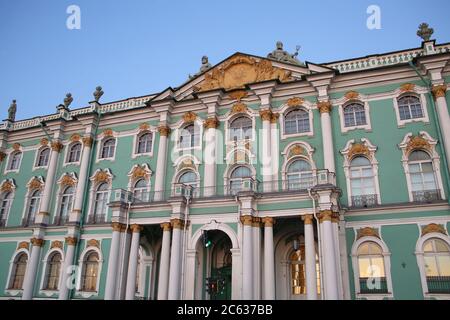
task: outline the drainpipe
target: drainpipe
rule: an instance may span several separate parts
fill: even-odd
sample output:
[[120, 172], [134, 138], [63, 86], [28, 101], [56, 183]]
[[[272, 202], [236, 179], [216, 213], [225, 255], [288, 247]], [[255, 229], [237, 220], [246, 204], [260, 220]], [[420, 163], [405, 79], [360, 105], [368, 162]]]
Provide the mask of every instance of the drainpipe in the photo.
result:
[[318, 248], [319, 252], [318, 253], [320, 267], [319, 265], [320, 279], [320, 292], [321, 300], [324, 300], [324, 296], [325, 296], [323, 288], [323, 262], [322, 255], [321, 240], [320, 225], [316, 212], [316, 205], [314, 197], [311, 194], [311, 189], [308, 189], [308, 194], [312, 201], [313, 207], [313, 214], [316, 220], [316, 225], [318, 237]]
[[[415, 65], [413, 61], [410, 61], [409, 64], [416, 73], [428, 90], [428, 94], [430, 97], [431, 102], [433, 111], [433, 115], [435, 123], [437, 128], [437, 132], [439, 141], [439, 146], [442, 156], [444, 167], [444, 172], [447, 184], [447, 193], [450, 194], [450, 176], [448, 170], [447, 171], [448, 165], [448, 160], [446, 156], [445, 150], [443, 149], [442, 142], [443, 141], [440, 124], [439, 123], [439, 119], [437, 118], [436, 107], [432, 93], [432, 89], [431, 82], [427, 79], [425, 79]], [[447, 195], [447, 200], [450, 205], [450, 197]]]
[[190, 189], [190, 195], [186, 197], [186, 204], [184, 216], [184, 222], [183, 229], [184, 227], [183, 240], [182, 248], [183, 252], [183, 257], [181, 269], [181, 294], [180, 296], [183, 301], [186, 298], [184, 297], [185, 291], [185, 283], [186, 279], [185, 275], [186, 261], [186, 254], [187, 232], [187, 224], [189, 212], [189, 207], [193, 190], [192, 186]]

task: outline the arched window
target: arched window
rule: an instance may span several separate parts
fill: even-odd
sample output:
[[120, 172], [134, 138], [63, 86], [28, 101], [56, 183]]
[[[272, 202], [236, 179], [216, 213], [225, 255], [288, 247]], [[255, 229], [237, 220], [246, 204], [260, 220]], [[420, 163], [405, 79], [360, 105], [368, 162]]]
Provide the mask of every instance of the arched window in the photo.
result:
[[197, 179], [197, 178], [196, 174], [192, 171], [187, 171], [181, 175], [178, 182], [187, 185], [195, 186]]
[[86, 254], [83, 261], [83, 265], [81, 281], [81, 291], [86, 292], [97, 292], [97, 284], [99, 264], [99, 258], [97, 252], [91, 252]]
[[252, 120], [244, 115], [233, 120], [230, 124], [230, 140], [235, 141], [240, 141], [245, 140], [252, 139]]
[[181, 131], [179, 141], [179, 147], [182, 148], [190, 148], [194, 147], [199, 146], [200, 138], [199, 129], [194, 126], [194, 124], [191, 124], [181, 129]]
[[305, 190], [309, 188], [313, 185], [313, 177], [311, 165], [307, 161], [303, 160], [294, 160], [288, 167], [287, 173], [288, 189], [291, 190]]
[[113, 158], [114, 157], [115, 149], [115, 139], [113, 138], [112, 138], [105, 140], [103, 143], [101, 151], [101, 159]]
[[302, 109], [295, 109], [288, 112], [285, 117], [284, 124], [285, 134], [292, 134], [309, 132], [310, 128], [309, 113]]
[[68, 163], [75, 163], [79, 161], [80, 159], [82, 146], [81, 143], [77, 142], [70, 147], [67, 160]]
[[95, 222], [104, 221], [105, 219], [108, 207], [107, 205], [109, 192], [107, 183], [103, 183], [99, 185], [95, 194], [94, 213], [93, 215]]
[[365, 125], [367, 124], [366, 117], [366, 115], [364, 106], [360, 103], [352, 103], [344, 107], [344, 121], [345, 127], [351, 127]]
[[48, 164], [49, 159], [50, 155], [50, 148], [45, 148], [41, 150], [40, 151], [37, 160], [36, 167], [46, 167]]
[[24, 280], [27, 263], [28, 258], [26, 253], [24, 251], [15, 257], [15, 258], [13, 266], [12, 271], [9, 287], [9, 289], [16, 290], [22, 290], [23, 288], [23, 282]]
[[147, 183], [145, 179], [140, 179], [135, 183], [133, 191], [134, 197], [135, 199], [140, 201], [144, 201], [148, 200]]
[[59, 252], [55, 252], [50, 256], [47, 263], [46, 280], [44, 287], [44, 290], [58, 290], [59, 284], [61, 266], [61, 262], [62, 258], [60, 253]]
[[27, 215], [25, 223], [27, 225], [34, 223], [35, 218], [40, 206], [41, 195], [41, 191], [39, 190], [35, 190], [32, 194], [29, 200], [27, 212]]
[[65, 223], [69, 217], [70, 211], [72, 208], [73, 201], [73, 197], [75, 192], [75, 188], [70, 186], [65, 188], [61, 196], [61, 201], [60, 205], [59, 214], [60, 223]]
[[417, 96], [408, 95], [402, 97], [398, 99], [398, 106], [399, 110], [400, 120], [407, 120], [412, 119], [423, 118], [424, 114], [420, 100]]
[[408, 158], [408, 165], [411, 184], [412, 193], [414, 201], [422, 202], [436, 200], [440, 199], [440, 194], [439, 189], [437, 185], [435, 173], [433, 168], [433, 164], [431, 159], [427, 152], [418, 150], [411, 153]]
[[450, 248], [447, 243], [440, 239], [433, 238], [426, 241], [423, 246], [425, 271], [428, 289], [428, 293], [450, 293]]
[[230, 178], [230, 188], [231, 194], [235, 194], [240, 191], [242, 190], [242, 183], [243, 179], [252, 177], [251, 169], [245, 166], [239, 166], [232, 171]]
[[385, 268], [383, 252], [382, 248], [377, 243], [370, 241], [368, 241], [363, 243], [358, 247], [357, 254], [359, 273], [360, 293], [364, 294], [377, 293], [387, 293], [388, 290], [385, 272]]
[[23, 152], [17, 151], [10, 155], [10, 159], [8, 167], [8, 170], [18, 170], [20, 166], [21, 157]]
[[377, 204], [377, 197], [375, 187], [373, 168], [371, 163], [366, 157], [358, 156], [351, 161], [350, 170], [350, 178], [352, 201], [352, 206], [357, 207], [365, 207], [372, 206]]
[[6, 225], [6, 221], [7, 221], [12, 202], [12, 192], [8, 192], [3, 194], [2, 195], [0, 199], [0, 227]]
[[138, 138], [137, 150], [137, 154], [151, 153], [152, 144], [152, 141], [153, 137], [152, 133], [143, 133], [145, 134], [141, 134]]

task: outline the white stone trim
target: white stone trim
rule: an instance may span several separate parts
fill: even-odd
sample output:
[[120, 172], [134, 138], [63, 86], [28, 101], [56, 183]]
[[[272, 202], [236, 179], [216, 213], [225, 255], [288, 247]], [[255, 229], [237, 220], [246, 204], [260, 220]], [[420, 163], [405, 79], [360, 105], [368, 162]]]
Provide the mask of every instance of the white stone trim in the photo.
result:
[[[6, 151], [7, 155], [6, 163], [4, 173], [5, 175], [9, 173], [19, 173], [22, 163], [24, 152], [21, 146], [18, 150], [11, 149]], [[18, 167], [17, 169], [9, 169], [12, 155], [16, 153], [16, 152], [20, 152], [21, 153]]]
[[64, 191], [68, 186], [62, 186], [62, 180], [64, 176], [68, 175], [73, 179], [74, 183], [75, 183], [73, 187], [74, 189], [71, 208], [69, 208], [69, 210], [67, 218], [69, 218], [70, 213], [73, 209], [75, 201], [76, 195], [76, 190], [78, 182], [78, 179], [76, 173], [72, 172], [73, 173], [63, 173], [57, 182], [58, 188], [57, 190], [56, 205], [55, 204], [53, 219], [55, 219], [60, 216], [59, 215], [59, 211], [62, 200], [63, 193]]
[[[360, 99], [356, 100], [350, 100], [342, 104], [338, 104], [338, 108], [340, 123], [341, 131], [342, 133], [346, 133], [350, 131], [360, 129], [365, 130], [368, 132], [372, 131], [370, 112], [370, 105], [368, 100], [366, 99]], [[362, 105], [364, 108], [365, 113], [366, 123], [365, 125], [358, 125], [349, 127], [345, 127], [345, 123], [344, 110], [347, 106], [354, 103], [358, 103]]]
[[[46, 145], [43, 145], [38, 148], [35, 153], [35, 157], [34, 158], [32, 171], [34, 171], [40, 169], [47, 169], [49, 165], [50, 161], [51, 155], [52, 150], [51, 150], [50, 146]], [[49, 153], [48, 157], [47, 164], [46, 166], [38, 166], [38, 163], [41, 152], [46, 149], [49, 149]]]
[[[103, 133], [97, 137], [96, 141], [97, 141], [96, 160], [95, 162], [96, 164], [102, 161], [109, 161], [114, 162], [117, 153], [118, 137], [117, 133], [113, 131], [113, 135], [105, 137]], [[115, 144], [114, 147], [114, 153], [113, 157], [105, 158], [100, 158], [104, 143], [110, 139], [114, 139]]]
[[26, 249], [22, 248], [23, 249], [16, 250], [13, 255], [10, 261], [9, 262], [9, 269], [6, 283], [5, 284], [5, 293], [9, 294], [11, 296], [18, 296], [21, 292], [22, 294], [23, 290], [9, 289], [12, 280], [14, 263], [16, 259], [19, 254], [24, 253], [27, 255], [27, 268], [25, 269], [28, 269], [30, 257], [30, 251]]
[[[86, 215], [85, 216], [85, 222], [87, 222], [89, 218], [90, 215], [93, 214], [94, 205], [95, 201], [95, 195], [98, 188], [103, 182], [99, 183], [95, 183], [95, 177], [99, 171], [103, 171], [107, 173], [109, 177], [109, 179], [106, 183], [108, 184], [108, 194], [107, 199], [110, 199], [111, 195], [112, 181], [114, 178], [114, 176], [109, 169], [110, 168], [107, 168], [103, 170], [101, 169], [97, 169], [94, 173], [89, 179], [90, 180], [89, 201], [88, 211]], [[108, 208], [105, 215], [105, 222], [107, 221], [109, 208]]]
[[[65, 167], [71, 165], [79, 166], [81, 164], [81, 160], [83, 155], [84, 150], [84, 146], [82, 142], [80, 141], [74, 141], [65, 145], [63, 167]], [[81, 147], [80, 152], [80, 156], [78, 161], [76, 162], [68, 162], [68, 161], [70, 150], [73, 146], [74, 145], [78, 143], [80, 143]]]
[[[136, 130], [136, 134], [133, 135], [133, 148], [131, 158], [134, 159], [143, 156], [153, 157], [154, 153], [155, 140], [157, 129], [156, 127], [150, 126], [151, 127], [147, 130], [142, 130], [138, 129]], [[139, 139], [142, 135], [146, 134], [149, 133], [152, 135], [152, 139], [151, 150], [150, 152], [142, 153], [138, 153], [138, 149]]]
[[[397, 122], [397, 124], [399, 128], [403, 127], [407, 124], [409, 123], [420, 122], [429, 123], [428, 109], [427, 104], [427, 100], [424, 93], [406, 92], [404, 93], [396, 91], [394, 96], [393, 99], [393, 105], [396, 116]], [[420, 100], [423, 113], [423, 117], [419, 118], [401, 120], [400, 118], [398, 101], [402, 96], [406, 96], [407, 95], [416, 96]]]
[[[230, 139], [230, 126], [231, 122], [240, 117], [245, 116], [249, 118], [252, 122], [252, 138], [247, 140], [238, 141], [239, 144], [245, 145], [246, 142], [251, 142], [252, 146], [257, 141], [256, 122], [256, 117], [258, 116], [257, 112], [252, 110], [251, 108], [247, 106], [247, 110], [243, 112], [237, 113], [232, 113], [230, 105], [230, 110], [226, 115], [219, 118], [220, 120], [224, 122], [224, 132], [225, 136], [224, 139], [227, 151], [229, 147], [234, 147], [234, 141]], [[218, 149], [220, 148], [215, 148]]]
[[[42, 201], [43, 194], [45, 186], [44, 178], [41, 176], [37, 176], [35, 177], [31, 177], [27, 184], [27, 191], [25, 195], [25, 200], [24, 204], [25, 204], [23, 209], [22, 212], [21, 225], [24, 218], [27, 217], [27, 213], [29, 208], [30, 202], [32, 195], [35, 191], [40, 190], [41, 192], [39, 204], [39, 206], [37, 209], [35, 218], [36, 218], [40, 211], [40, 209]], [[38, 179], [41, 183], [41, 187], [38, 189], [30, 189], [30, 184], [34, 179]]]
[[[40, 283], [39, 288], [39, 293], [49, 297], [59, 293], [59, 289], [61, 285], [61, 281], [62, 279], [61, 275], [63, 270], [64, 264], [65, 254], [64, 256], [64, 251], [58, 248], [54, 248], [54, 249], [49, 250], [45, 256], [42, 261], [42, 271]], [[55, 252], [59, 253], [61, 256], [61, 265], [59, 277], [58, 281], [59, 281], [57, 290], [46, 290], [44, 287], [48, 279], [47, 280], [48, 265], [48, 261], [51, 255], [55, 253]]]
[[[310, 102], [305, 100], [300, 106], [296, 107], [289, 107], [286, 103], [279, 107], [279, 112], [280, 116], [278, 121], [279, 121], [281, 135], [280, 140], [284, 140], [289, 138], [300, 137], [306, 137], [304, 136], [310, 137], [314, 136], [314, 115], [313, 110], [317, 107]], [[308, 113], [309, 117], [309, 123], [310, 131], [301, 133], [290, 134], [286, 134], [284, 125], [285, 121], [285, 115], [290, 111], [297, 108], [302, 109]]]
[[[183, 155], [187, 152], [191, 153], [196, 151], [201, 153], [203, 149], [203, 133], [204, 135], [203, 120], [197, 116], [196, 121], [187, 123], [182, 119], [181, 119], [176, 123], [169, 126], [174, 131], [170, 136], [173, 143], [173, 149], [171, 152], [175, 154], [179, 154]], [[196, 133], [196, 130], [199, 130], [199, 145], [197, 146], [185, 148], [181, 148], [179, 143], [180, 141], [181, 131], [186, 127], [190, 125], [194, 125], [194, 133]]]
[[[100, 283], [103, 261], [104, 261], [102, 253], [100, 249], [96, 247], [86, 247], [83, 251], [78, 261], [78, 265], [80, 266], [77, 278], [76, 285], [76, 292], [82, 296], [84, 298], [89, 298], [98, 296], [100, 287]], [[81, 291], [81, 284], [82, 276], [84, 265], [84, 259], [87, 254], [93, 252], [91, 251], [95, 251], [98, 255], [99, 260], [98, 263], [98, 273], [96, 287], [96, 291], [92, 292], [85, 292]]]

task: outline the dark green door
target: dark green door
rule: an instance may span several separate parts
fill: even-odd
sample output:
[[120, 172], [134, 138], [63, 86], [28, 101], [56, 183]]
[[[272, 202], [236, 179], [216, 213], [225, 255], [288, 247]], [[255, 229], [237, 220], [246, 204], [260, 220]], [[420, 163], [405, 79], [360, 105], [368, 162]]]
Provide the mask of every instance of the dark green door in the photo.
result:
[[212, 301], [213, 300], [231, 300], [231, 273], [232, 269], [231, 266], [228, 266], [217, 269], [212, 269], [211, 278], [217, 279], [219, 284], [221, 284], [218, 289], [216, 294], [210, 296]]

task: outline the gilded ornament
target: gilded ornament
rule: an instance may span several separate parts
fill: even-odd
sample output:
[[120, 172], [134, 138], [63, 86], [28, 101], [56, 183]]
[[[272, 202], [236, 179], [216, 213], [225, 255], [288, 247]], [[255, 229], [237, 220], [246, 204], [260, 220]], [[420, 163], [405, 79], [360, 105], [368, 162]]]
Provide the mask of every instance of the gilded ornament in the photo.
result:
[[262, 218], [261, 222], [263, 223], [265, 227], [274, 227], [272, 226], [276, 223], [275, 222], [274, 218], [270, 217], [264, 217], [266, 218]]
[[204, 128], [207, 129], [217, 129], [219, 126], [219, 122], [217, 118], [216, 117], [212, 117], [205, 120], [204, 124]]
[[252, 223], [252, 227], [259, 228], [261, 227], [262, 219], [258, 217], [254, 217]]
[[253, 216], [249, 215], [245, 215], [247, 216], [241, 216], [240, 220], [243, 225], [246, 226], [252, 226], [253, 220]]
[[373, 237], [380, 238], [379, 236], [378, 229], [373, 228], [369, 227], [365, 227], [358, 230], [357, 231], [357, 236], [356, 240], [358, 240], [364, 237]]
[[167, 222], [165, 223], [163, 223], [160, 225], [163, 230], [163, 232], [170, 232], [172, 228], [171, 227], [171, 223]]
[[400, 91], [403, 92], [414, 92], [415, 90], [415, 84], [409, 83], [405, 83], [407, 84], [403, 84], [400, 88]]
[[44, 240], [39, 238], [32, 238], [31, 241], [32, 245], [38, 247], [42, 247], [44, 243]]
[[87, 242], [87, 247], [95, 247], [100, 248], [100, 242], [98, 240], [92, 239], [88, 241]]
[[112, 137], [113, 135], [113, 130], [108, 128], [107, 130], [106, 128], [103, 132], [103, 136], [106, 137]]
[[47, 146], [49, 142], [50, 141], [46, 138], [42, 138], [40, 141], [40, 145], [43, 146]]
[[243, 103], [237, 102], [239, 103], [234, 104], [231, 111], [232, 114], [238, 113], [242, 113], [247, 111], [247, 105]]
[[103, 171], [98, 171], [94, 178], [95, 183], [99, 183], [108, 182], [110, 178], [109, 174], [107, 172]]
[[191, 111], [189, 111], [185, 113], [182, 118], [185, 123], [191, 123], [195, 121], [197, 119], [197, 115], [193, 112]]
[[62, 143], [58, 141], [55, 141], [51, 143], [51, 146], [52, 150], [59, 153], [63, 149], [63, 145]]
[[21, 147], [22, 146], [18, 143], [14, 143], [13, 146], [12, 146], [15, 151], [19, 151]]
[[70, 139], [71, 142], [77, 142], [81, 140], [81, 136], [78, 134], [73, 134]]
[[142, 131], [148, 131], [150, 129], [150, 125], [146, 123], [143, 123], [139, 125], [139, 130]]
[[262, 110], [258, 113], [260, 113], [260, 118], [261, 116], [262, 121], [271, 121], [272, 115], [272, 111], [269, 109], [265, 109], [267, 110]]
[[91, 147], [93, 144], [93, 138], [90, 136], [86, 136], [82, 138], [82, 143], [83, 141], [84, 146], [89, 147]]
[[321, 114], [324, 113], [330, 113], [332, 109], [332, 105], [331, 102], [327, 101], [319, 101], [317, 104], [318, 109]]
[[291, 72], [274, 67], [269, 60], [263, 60], [257, 61], [253, 58], [239, 54], [235, 56], [209, 72], [205, 74], [204, 79], [200, 85], [195, 87], [193, 91], [204, 91], [222, 88], [228, 90], [242, 88], [247, 84], [269, 80], [273, 80], [277, 79], [283, 82], [291, 80]]
[[289, 154], [289, 158], [293, 156], [296, 156], [304, 154], [304, 148], [302, 146], [298, 145], [293, 145], [295, 146], [291, 147]]
[[332, 217], [332, 222], [334, 223], [338, 223], [340, 222], [340, 218], [339, 213], [335, 212], [333, 212]]
[[19, 243], [17, 248], [18, 250], [21, 249], [27, 249], [28, 251], [29, 247], [29, 243], [24, 241]]
[[112, 230], [115, 232], [121, 232], [122, 228], [122, 224], [118, 222], [113, 222], [112, 225]]
[[430, 224], [422, 227], [422, 236], [423, 236], [430, 233], [440, 233], [446, 235], [446, 233], [445, 229], [442, 225], [434, 224], [436, 223], [432, 223]]
[[195, 165], [191, 158], [185, 158], [180, 164], [178, 168], [179, 171], [183, 169], [190, 168], [195, 169]]
[[6, 155], [6, 153], [2, 151], [0, 151], [0, 162], [1, 162], [5, 159]]
[[441, 85], [437, 85], [433, 86], [432, 91], [433, 94], [435, 99], [437, 99], [441, 97], [444, 97], [445, 99], [447, 89], [447, 85], [445, 84]]
[[330, 210], [323, 210], [325, 211], [321, 211], [318, 216], [320, 224], [326, 221], [332, 221], [333, 212]]
[[130, 226], [131, 232], [134, 233], [138, 233], [142, 231], [143, 229], [143, 227], [137, 224], [134, 224]]
[[297, 97], [293, 97], [293, 98], [288, 99], [287, 104], [290, 107], [297, 107], [303, 105], [305, 100], [301, 98]]
[[66, 237], [65, 240], [66, 244], [71, 246], [75, 246], [77, 243], [77, 238], [75, 237]]
[[279, 113], [273, 113], [271, 119], [271, 123], [274, 124], [272, 123], [277, 123], [278, 120], [280, 116]]
[[42, 183], [38, 178], [34, 177], [32, 181], [28, 184], [29, 190], [37, 190], [42, 188]]
[[411, 137], [407, 145], [406, 152], [408, 153], [413, 150], [423, 149], [428, 150], [432, 149], [431, 148], [431, 146], [427, 140], [422, 137], [418, 136], [415, 136]]
[[314, 216], [312, 214], [302, 215], [302, 220], [303, 220], [305, 225], [309, 225], [313, 224]]
[[162, 136], [166, 136], [166, 137], [170, 135], [171, 129], [167, 126], [160, 126], [158, 129], [160, 135]]
[[133, 171], [132, 174], [132, 179], [135, 180], [141, 178], [146, 178], [147, 174], [147, 172], [142, 166], [138, 165], [136, 166], [135, 166]]
[[368, 157], [370, 156], [370, 152], [367, 146], [361, 143], [357, 143], [353, 144], [349, 152], [348, 153], [348, 158], [351, 159], [355, 156], [358, 155], [363, 155]]
[[229, 94], [230, 99], [235, 100], [237, 100], [239, 103], [241, 100], [241, 99], [248, 96], [248, 93], [244, 90], [239, 90], [231, 92]]
[[171, 224], [173, 229], [183, 229], [184, 222], [180, 219], [171, 219]]
[[49, 248], [53, 249], [56, 248], [63, 249], [63, 245], [62, 241], [54, 241], [51, 243], [51, 247]]
[[73, 177], [68, 174], [66, 174], [62, 177], [61, 182], [61, 186], [66, 187], [71, 186], [71, 187], [75, 186], [75, 181]]
[[348, 100], [354, 100], [359, 98], [359, 93], [355, 91], [350, 91], [345, 94], [345, 98]]
[[14, 187], [12, 182], [8, 180], [5, 180], [2, 184], [0, 189], [2, 193], [5, 193], [12, 192]]

